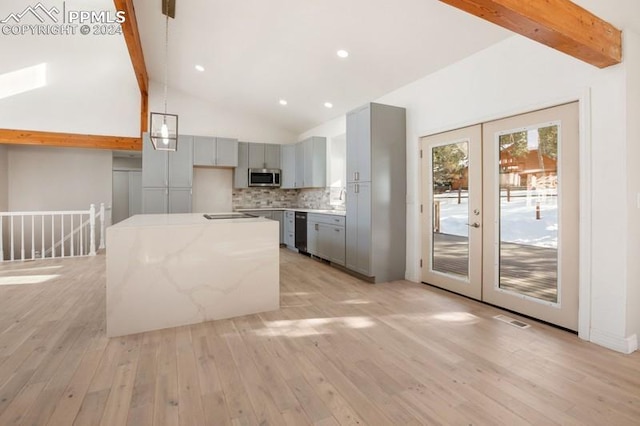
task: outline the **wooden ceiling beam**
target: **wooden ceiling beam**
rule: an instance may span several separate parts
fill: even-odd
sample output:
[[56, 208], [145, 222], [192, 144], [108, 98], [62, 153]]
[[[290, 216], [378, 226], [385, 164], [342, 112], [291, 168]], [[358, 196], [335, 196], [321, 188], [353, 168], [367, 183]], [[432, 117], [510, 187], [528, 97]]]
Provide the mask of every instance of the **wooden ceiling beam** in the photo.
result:
[[25, 130], [20, 130], [0, 129], [0, 144], [9, 144], [32, 145], [61, 147], [74, 148], [88, 148], [114, 150], [127, 150], [140, 151], [142, 148], [142, 138], [114, 136], [91, 135], [64, 133], [59, 133]]
[[124, 11], [126, 19], [125, 22], [121, 24], [123, 33], [139, 87], [141, 96], [141, 133], [148, 131], [148, 103], [149, 79], [145, 63], [144, 56], [133, 3], [133, 0], [113, 0], [117, 11]]
[[621, 31], [585, 9], [568, 0], [537, 0], [533, 1], [513, 0], [439, 0], [450, 5], [536, 41], [600, 68], [603, 68], [620, 63], [622, 59], [622, 48]]

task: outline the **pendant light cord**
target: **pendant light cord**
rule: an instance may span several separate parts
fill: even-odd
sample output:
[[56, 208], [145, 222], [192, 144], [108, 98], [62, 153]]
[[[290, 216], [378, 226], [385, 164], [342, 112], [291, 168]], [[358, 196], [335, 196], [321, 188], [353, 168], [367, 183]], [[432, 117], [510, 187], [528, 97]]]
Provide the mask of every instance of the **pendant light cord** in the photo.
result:
[[167, 97], [168, 75], [168, 43], [169, 38], [168, 34], [169, 30], [169, 16], [168, 12], [169, 6], [169, 0], [166, 0], [165, 17], [166, 15], [165, 34], [165, 61], [164, 96], [164, 112], [166, 116], [167, 110]]

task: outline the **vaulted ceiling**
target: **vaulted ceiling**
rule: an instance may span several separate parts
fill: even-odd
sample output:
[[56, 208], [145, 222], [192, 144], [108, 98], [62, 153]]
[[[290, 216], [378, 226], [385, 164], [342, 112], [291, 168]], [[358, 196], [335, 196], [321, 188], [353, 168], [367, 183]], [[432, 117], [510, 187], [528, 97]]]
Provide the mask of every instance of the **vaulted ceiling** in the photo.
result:
[[[299, 133], [408, 83], [508, 37], [510, 33], [434, 0], [268, 0], [206, 0], [177, 0], [176, 19], [169, 22], [169, 86], [230, 109], [264, 117], [295, 133]], [[160, 0], [134, 0], [147, 68], [151, 79], [161, 82], [164, 78], [164, 22]], [[341, 59], [335, 54], [341, 48], [351, 53], [347, 59]], [[204, 73], [194, 70], [197, 63], [205, 68]], [[324, 107], [325, 101], [333, 104], [332, 110]], [[279, 105], [280, 98], [288, 102], [286, 107]]]

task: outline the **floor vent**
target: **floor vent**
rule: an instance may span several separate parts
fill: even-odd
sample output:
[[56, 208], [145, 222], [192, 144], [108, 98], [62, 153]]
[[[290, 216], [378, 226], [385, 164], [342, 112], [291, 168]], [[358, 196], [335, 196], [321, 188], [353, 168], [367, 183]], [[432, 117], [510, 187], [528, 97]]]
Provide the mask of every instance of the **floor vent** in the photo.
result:
[[498, 320], [509, 324], [515, 327], [516, 327], [523, 329], [528, 328], [531, 326], [528, 324], [523, 322], [507, 316], [503, 315], [497, 315], [493, 317]]

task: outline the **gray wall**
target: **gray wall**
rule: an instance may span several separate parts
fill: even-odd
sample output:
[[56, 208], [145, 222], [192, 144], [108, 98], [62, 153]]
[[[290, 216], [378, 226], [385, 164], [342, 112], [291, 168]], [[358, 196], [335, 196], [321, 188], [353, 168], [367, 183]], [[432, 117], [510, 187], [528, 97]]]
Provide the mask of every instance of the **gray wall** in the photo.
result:
[[0, 145], [0, 212], [8, 211], [8, 150], [6, 146]]
[[8, 208], [13, 211], [74, 210], [86, 210], [92, 202], [98, 207], [101, 202], [110, 205], [112, 197], [112, 152], [102, 150], [20, 146], [10, 146], [8, 150]]

